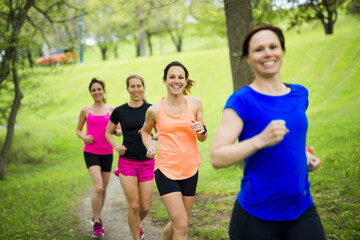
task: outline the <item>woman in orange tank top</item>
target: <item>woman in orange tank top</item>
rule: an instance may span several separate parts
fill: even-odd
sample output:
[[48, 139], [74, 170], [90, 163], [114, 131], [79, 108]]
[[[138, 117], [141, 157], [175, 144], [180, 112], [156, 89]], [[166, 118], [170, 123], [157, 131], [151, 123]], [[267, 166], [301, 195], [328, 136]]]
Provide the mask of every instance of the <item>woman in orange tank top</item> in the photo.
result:
[[165, 227], [162, 234], [161, 239], [188, 239], [188, 221], [194, 200], [198, 176], [198, 168], [200, 164], [199, 152], [196, 139], [202, 142], [206, 140], [207, 136], [207, 131], [204, 124], [202, 103], [199, 98], [187, 95], [195, 81], [188, 79], [188, 72], [184, 65], [179, 62], [171, 62], [164, 70], [163, 82], [167, 89], [167, 96], [162, 99], [157, 103], [148, 108], [145, 118], [142, 134], [142, 139], [147, 151], [147, 158], [154, 158], [156, 151], [152, 144], [151, 135], [151, 131], [154, 125], [157, 131], [159, 146], [158, 154], [155, 166], [155, 178], [161, 198], [166, 208], [171, 221]]

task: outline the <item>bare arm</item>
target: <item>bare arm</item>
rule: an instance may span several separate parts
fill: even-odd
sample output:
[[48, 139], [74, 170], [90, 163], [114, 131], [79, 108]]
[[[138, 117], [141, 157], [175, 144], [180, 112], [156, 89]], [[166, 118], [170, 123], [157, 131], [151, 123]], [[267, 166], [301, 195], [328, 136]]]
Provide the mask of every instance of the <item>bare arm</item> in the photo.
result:
[[157, 141], [158, 140], [158, 136], [157, 132], [153, 132], [152, 135], [152, 140], [156, 140]]
[[105, 136], [107, 140], [111, 145], [118, 153], [120, 155], [124, 155], [126, 150], [126, 147], [122, 145], [121, 146], [118, 144], [113, 136], [114, 131], [116, 128], [116, 134], [117, 136], [121, 136], [122, 134], [120, 123], [116, 124], [115, 124], [111, 121], [109, 121], [106, 128]]
[[274, 120], [260, 133], [249, 139], [236, 143], [235, 142], [238, 137], [241, 133], [243, 129], [243, 120], [231, 109], [225, 109], [222, 118], [219, 128], [215, 136], [211, 150], [211, 163], [215, 169], [227, 167], [240, 162], [249, 156], [262, 148], [274, 145], [280, 142], [289, 131], [285, 126], [285, 122], [281, 120]]
[[[158, 138], [158, 135], [155, 131], [155, 133], [152, 132], [150, 133], [152, 140], [156, 140], [157, 142]], [[142, 127], [138, 132], [141, 136], [141, 133], [143, 129]], [[155, 127], [154, 128], [155, 130]]]
[[[115, 136], [119, 136], [119, 138], [122, 134], [122, 131], [120, 123], [118, 123], [115, 128], [113, 132], [112, 132]], [[110, 108], [110, 114], [112, 114], [112, 113], [115, 108], [112, 106]], [[116, 134], [115, 132], [116, 129]]]
[[203, 133], [205, 132], [204, 125], [205, 125], [203, 115], [203, 109], [201, 100], [198, 98], [194, 98], [193, 96], [192, 100], [194, 107], [196, 110], [196, 116], [195, 114], [196, 120], [192, 121], [191, 127], [193, 132], [194, 131], [195, 131], [198, 139], [200, 142], [204, 142], [207, 139], [208, 133]]
[[89, 144], [91, 144], [93, 141], [93, 137], [90, 135], [84, 135], [82, 131], [84, 125], [87, 119], [87, 109], [85, 106], [81, 111], [79, 115], [78, 125], [77, 126], [76, 131], [76, 135], [81, 139]]
[[158, 106], [156, 105], [151, 105], [153, 106], [149, 107], [146, 113], [145, 117], [145, 121], [142, 128], [141, 135], [143, 143], [147, 150], [146, 156], [149, 158], [153, 158], [154, 157], [156, 153], [156, 149], [153, 146], [152, 141], [151, 132], [155, 124], [156, 114], [158, 110]]

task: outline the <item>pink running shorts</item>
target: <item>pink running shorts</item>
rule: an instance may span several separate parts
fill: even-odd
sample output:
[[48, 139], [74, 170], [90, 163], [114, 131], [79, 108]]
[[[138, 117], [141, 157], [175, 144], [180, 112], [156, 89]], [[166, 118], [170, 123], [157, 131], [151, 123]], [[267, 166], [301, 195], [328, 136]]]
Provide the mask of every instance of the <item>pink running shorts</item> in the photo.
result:
[[153, 179], [154, 179], [154, 172], [155, 162], [154, 158], [147, 160], [135, 160], [119, 156], [118, 163], [118, 170], [115, 170], [114, 173], [118, 177], [120, 172], [123, 176], [133, 176], [138, 178], [138, 182], [142, 182], [149, 181]]

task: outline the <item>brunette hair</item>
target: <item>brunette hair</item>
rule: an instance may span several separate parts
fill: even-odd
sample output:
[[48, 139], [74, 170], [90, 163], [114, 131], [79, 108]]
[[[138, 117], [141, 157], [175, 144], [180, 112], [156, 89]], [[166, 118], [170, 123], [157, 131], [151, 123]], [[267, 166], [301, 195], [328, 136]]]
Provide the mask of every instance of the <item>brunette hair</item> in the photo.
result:
[[[135, 78], [141, 81], [142, 84], [145, 90], [145, 83], [143, 77], [138, 74], [132, 74], [130, 75], [126, 78], [126, 83], [127, 89], [129, 88], [130, 84], [130, 80], [131, 78]], [[144, 96], [142, 100], [145, 102], [147, 102], [147, 101]]]
[[285, 52], [285, 39], [281, 29], [280, 28], [268, 23], [261, 23], [256, 26], [249, 32], [247, 34], [245, 37], [242, 47], [242, 55], [240, 59], [239, 58], [239, 63], [245, 58], [249, 55], [249, 44], [252, 37], [258, 32], [264, 30], [269, 30], [275, 33], [279, 39], [282, 50]]
[[[102, 80], [98, 80], [98, 79], [94, 77], [94, 79], [93, 77], [89, 85], [89, 92], [91, 92], [91, 88], [94, 83], [99, 83], [102, 87], [104, 91], [105, 94], [105, 84]], [[104, 103], [106, 103], [105, 95], [103, 99]]]
[[191, 93], [190, 88], [194, 85], [196, 81], [194, 80], [189, 79], [189, 75], [188, 71], [185, 66], [181, 63], [177, 61], [174, 61], [170, 63], [165, 67], [164, 72], [163, 79], [166, 80], [167, 74], [169, 69], [174, 66], [178, 66], [182, 68], [183, 69], [185, 73], [185, 77], [188, 81], [183, 92], [184, 95], [187, 95], [187, 92]]

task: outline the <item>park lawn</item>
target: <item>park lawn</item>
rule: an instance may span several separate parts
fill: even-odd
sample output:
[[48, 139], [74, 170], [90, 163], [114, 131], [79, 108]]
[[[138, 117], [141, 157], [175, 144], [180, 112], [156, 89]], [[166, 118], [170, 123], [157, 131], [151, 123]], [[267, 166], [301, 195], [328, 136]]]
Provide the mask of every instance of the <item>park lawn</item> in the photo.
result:
[[[67, 239], [72, 238], [79, 239], [74, 224], [77, 220], [75, 210], [82, 193], [91, 186], [90, 180], [83, 162], [81, 141], [75, 135], [76, 122], [81, 108], [92, 103], [88, 90], [88, 85], [92, 77], [97, 77], [106, 81], [106, 95], [109, 104], [116, 106], [128, 101], [128, 95], [125, 88], [125, 78], [131, 73], [139, 73], [145, 78], [146, 98], [150, 103], [154, 103], [167, 94], [162, 84], [162, 75], [164, 66], [171, 61], [178, 60], [186, 65], [190, 73], [190, 78], [198, 81], [191, 94], [201, 98], [204, 106], [204, 116], [209, 134], [208, 140], [203, 143], [198, 143], [202, 161], [198, 189], [198, 195], [190, 222], [190, 234], [195, 239], [227, 239], [227, 229], [233, 203], [240, 187], [241, 167], [233, 166], [225, 169], [215, 170], [210, 165], [210, 150], [212, 141], [221, 118], [221, 112], [226, 100], [233, 90], [228, 55], [226, 46], [209, 49], [194, 50], [190, 46], [188, 51], [138, 58], [133, 57], [114, 59], [102, 62], [92, 60], [80, 65], [63, 66], [59, 68], [45, 68], [30, 70], [31, 78], [24, 80], [22, 107], [18, 116], [14, 141], [8, 171], [8, 178], [0, 183], [0, 190], [2, 210], [0, 212], [0, 231], [5, 239]], [[360, 78], [360, 34], [354, 31], [360, 23], [360, 19], [349, 16], [342, 16], [335, 27], [335, 35], [325, 36], [321, 27], [306, 26], [301, 33], [293, 32], [285, 32], [287, 50], [284, 60], [282, 81], [301, 84], [308, 88], [310, 105], [307, 112], [309, 120], [308, 145], [313, 146], [315, 154], [323, 160], [322, 168], [310, 174], [311, 190], [325, 229], [328, 239], [355, 239], [360, 237], [360, 192], [359, 152], [360, 132], [360, 91], [358, 87]], [[154, 199], [150, 217], [166, 221], [167, 217], [160, 199]], [[4, 138], [5, 130], [0, 130], [1, 142]]]

